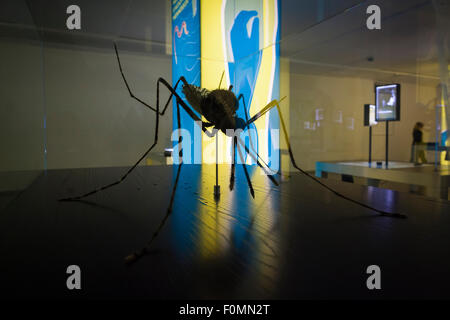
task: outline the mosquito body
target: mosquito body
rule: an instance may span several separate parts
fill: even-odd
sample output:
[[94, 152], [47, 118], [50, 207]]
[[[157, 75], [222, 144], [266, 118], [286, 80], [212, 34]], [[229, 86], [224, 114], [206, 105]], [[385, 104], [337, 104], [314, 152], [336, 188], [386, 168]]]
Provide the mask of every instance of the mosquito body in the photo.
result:
[[204, 124], [207, 127], [214, 127], [214, 129], [220, 130], [225, 134], [229, 136], [233, 136], [235, 130], [239, 129], [244, 130], [246, 123], [244, 119], [237, 117], [236, 112], [238, 110], [239, 104], [238, 99], [235, 94], [231, 90], [231, 86], [229, 90], [220, 89], [212, 90], [212, 91], [190, 84], [184, 84], [182, 90], [182, 91], [190, 105], [199, 113], [205, 117], [208, 123]]

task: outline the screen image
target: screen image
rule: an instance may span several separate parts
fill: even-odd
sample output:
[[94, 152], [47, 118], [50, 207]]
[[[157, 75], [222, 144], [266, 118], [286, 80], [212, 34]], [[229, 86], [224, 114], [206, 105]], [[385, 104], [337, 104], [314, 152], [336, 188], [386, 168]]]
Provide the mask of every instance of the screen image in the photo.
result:
[[364, 126], [373, 126], [377, 124], [378, 123], [376, 120], [376, 107], [375, 105], [365, 104], [364, 107]]
[[392, 84], [390, 85], [376, 86], [376, 121], [400, 121], [400, 84]]

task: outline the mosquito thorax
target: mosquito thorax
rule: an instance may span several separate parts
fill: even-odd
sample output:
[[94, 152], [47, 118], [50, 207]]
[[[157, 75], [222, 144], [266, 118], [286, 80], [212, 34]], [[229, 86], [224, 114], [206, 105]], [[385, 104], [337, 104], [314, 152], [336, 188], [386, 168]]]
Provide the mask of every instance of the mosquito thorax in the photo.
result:
[[210, 92], [211, 95], [214, 96], [217, 102], [223, 105], [224, 108], [232, 114], [236, 111], [238, 107], [238, 103], [237, 99], [233, 91], [222, 89], [217, 89]]

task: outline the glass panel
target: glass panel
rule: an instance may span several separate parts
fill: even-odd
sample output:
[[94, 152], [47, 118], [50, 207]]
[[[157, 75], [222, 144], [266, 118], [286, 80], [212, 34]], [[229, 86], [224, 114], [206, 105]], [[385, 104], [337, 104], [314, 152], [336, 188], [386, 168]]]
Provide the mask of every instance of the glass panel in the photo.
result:
[[[418, 192], [427, 196], [447, 198], [447, 189], [444, 184], [431, 183], [431, 176], [442, 182], [441, 175], [448, 174], [447, 148], [448, 98], [447, 92], [448, 80], [448, 42], [449, 7], [442, 2], [401, 1], [381, 1], [381, 29], [369, 30], [366, 24], [368, 6], [350, 2], [342, 7], [333, 7], [332, 2], [324, 1], [323, 6], [325, 15], [319, 24], [302, 22], [298, 23], [283, 19], [282, 29], [287, 29], [281, 41], [281, 55], [289, 74], [289, 84], [284, 83], [285, 91], [289, 91], [290, 133], [293, 151], [301, 167], [313, 173], [322, 162], [330, 164], [340, 163], [348, 165], [328, 176], [341, 180], [348, 180], [342, 170], [355, 171], [352, 181], [386, 187], [408, 192]], [[375, 85], [400, 83], [400, 121], [380, 122], [372, 128], [371, 155], [373, 168], [378, 160], [385, 169], [386, 149], [386, 133], [388, 137], [388, 159], [391, 163], [389, 169], [407, 172], [400, 181], [393, 177], [398, 174], [388, 170], [379, 178], [365, 174], [356, 174], [355, 162], [369, 166], [369, 127], [364, 126], [364, 104], [376, 105]], [[418, 122], [423, 123], [420, 146], [413, 147], [413, 130]], [[305, 3], [284, 2], [283, 12], [298, 12]], [[295, 33], [290, 23], [294, 24], [301, 31]]]
[[42, 39], [26, 1], [18, 1], [8, 0], [0, 2], [0, 144], [1, 153], [0, 162], [0, 210], [7, 206], [22, 191], [27, 188], [46, 167], [46, 131], [45, 89], [43, 85], [43, 72], [44, 64]]
[[[42, 170], [53, 169], [122, 166], [132, 166], [153, 142], [156, 122], [155, 114], [130, 96], [120, 74], [112, 42], [117, 43], [125, 75], [135, 96], [153, 106], [156, 102], [156, 81], [160, 76], [172, 84], [172, 51], [171, 2], [122, 2], [104, 6], [102, 2], [79, 1], [83, 18], [80, 30], [69, 30], [64, 22], [67, 18], [65, 3], [54, 3], [50, 10], [46, 1], [2, 1], [0, 9], [1, 101], [1, 126], [0, 193], [14, 194], [25, 188]], [[294, 155], [302, 168], [314, 173], [319, 162], [368, 162], [370, 142], [372, 166], [386, 159], [386, 122], [380, 122], [371, 128], [364, 126], [364, 104], [376, 105], [375, 85], [400, 83], [400, 121], [388, 122], [388, 158], [392, 163], [391, 169], [399, 166], [411, 173], [400, 189], [409, 192], [420, 185], [423, 194], [438, 197], [445, 193], [437, 187], [425, 187], [412, 172], [440, 174], [448, 163], [447, 125], [450, 121], [448, 109], [448, 52], [449, 9], [444, 1], [381, 1], [381, 30], [368, 30], [367, 25], [367, 3], [362, 1], [295, 1], [280, 3], [280, 98], [286, 96], [281, 105], [286, 122]], [[163, 150], [172, 146], [172, 106], [159, 121], [158, 145], [140, 164], [146, 165], [166, 163]], [[241, 56], [228, 44], [226, 52], [230, 64], [238, 54], [242, 65], [270, 50], [273, 43], [263, 40], [262, 22], [255, 31], [250, 28], [256, 18], [252, 17], [242, 28], [259, 34], [259, 46], [246, 48], [245, 55]], [[262, 2], [246, 2], [228, 1], [224, 10], [226, 30], [231, 30], [234, 16], [251, 7], [264, 11]], [[283, 135], [280, 131], [281, 169], [285, 172], [292, 171]], [[353, 181], [390, 187], [395, 181], [355, 176]], [[425, 144], [412, 148], [413, 130], [417, 122], [422, 122], [421, 139]], [[233, 70], [224, 81], [232, 81], [241, 70]], [[164, 102], [168, 97], [167, 90], [161, 89], [160, 101]], [[253, 116], [257, 109], [256, 104], [247, 116]], [[216, 84], [220, 78], [220, 71], [214, 74]], [[236, 40], [230, 34], [229, 44]]]

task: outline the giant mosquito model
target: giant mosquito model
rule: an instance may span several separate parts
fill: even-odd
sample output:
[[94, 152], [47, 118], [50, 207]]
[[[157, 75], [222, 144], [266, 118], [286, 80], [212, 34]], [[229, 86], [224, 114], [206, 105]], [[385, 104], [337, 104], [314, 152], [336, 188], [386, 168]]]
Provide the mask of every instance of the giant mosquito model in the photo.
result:
[[[132, 167], [118, 180], [79, 196], [61, 199], [61, 201], [77, 201], [121, 183], [136, 167], [156, 145], [158, 140], [159, 116], [163, 116], [173, 96], [175, 96], [177, 112], [177, 126], [181, 129], [180, 116], [180, 105], [197, 124], [201, 123], [202, 131], [210, 137], [214, 137], [219, 130], [228, 135], [233, 134], [233, 149], [229, 189], [233, 191], [235, 175], [236, 149], [238, 151], [251, 194], [254, 199], [254, 190], [245, 163], [240, 146], [252, 157], [259, 167], [263, 169], [273, 184], [278, 185], [276, 180], [261, 163], [268, 167], [255, 150], [252, 150], [255, 155], [251, 153], [249, 149], [235, 132], [239, 130], [246, 130], [254, 122], [270, 110], [276, 106], [279, 116], [280, 122], [292, 165], [299, 171], [336, 195], [361, 206], [375, 211], [384, 216], [399, 218], [407, 218], [402, 214], [385, 212], [348, 197], [338, 192], [297, 166], [292, 151], [283, 117], [280, 108], [280, 103], [284, 98], [279, 101], [273, 100], [251, 118], [245, 120], [236, 116], [236, 112], [239, 106], [239, 102], [242, 98], [245, 109], [245, 102], [242, 94], [237, 98], [230, 85], [228, 90], [218, 89], [212, 91], [189, 84], [183, 76], [179, 78], [173, 88], [165, 79], [159, 78], [157, 82], [157, 88], [156, 109], [134, 95], [124, 74], [116, 44], [114, 44], [115, 51], [121, 75], [131, 97], [146, 107], [155, 112], [156, 116], [156, 123], [154, 139], [152, 144]], [[171, 212], [180, 173], [182, 162], [178, 169], [166, 215], [145, 248], [126, 257], [126, 262], [132, 262], [147, 253], [149, 246], [159, 233]], [[159, 89], [161, 84], [162, 84], [172, 93], [161, 112], [160, 110]], [[206, 122], [200, 119], [176, 91], [181, 81], [182, 90], [187, 100], [193, 109], [206, 118]], [[213, 127], [211, 131], [207, 131], [209, 127]], [[179, 141], [181, 145], [182, 140], [180, 135]]]

